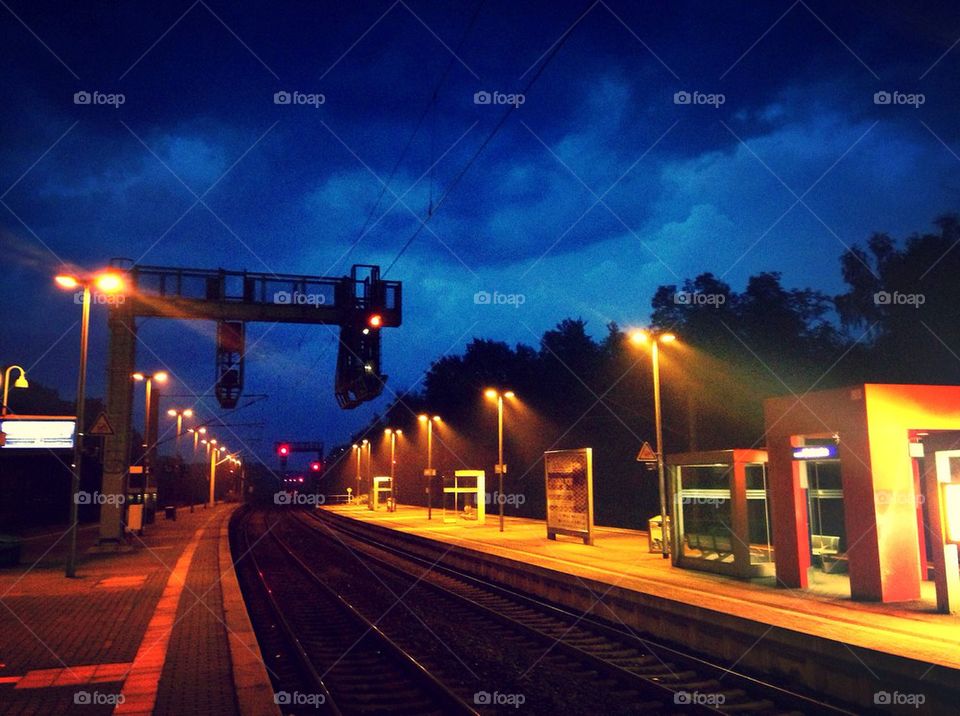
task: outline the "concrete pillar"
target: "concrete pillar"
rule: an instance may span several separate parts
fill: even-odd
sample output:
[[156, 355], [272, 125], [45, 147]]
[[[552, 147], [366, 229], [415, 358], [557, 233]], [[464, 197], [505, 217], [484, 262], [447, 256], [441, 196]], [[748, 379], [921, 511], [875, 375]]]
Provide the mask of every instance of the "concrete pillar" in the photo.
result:
[[[110, 335], [107, 376], [106, 415], [114, 431], [114, 435], [105, 437], [102, 489], [104, 495], [125, 495], [126, 477], [129, 467], [133, 388], [131, 375], [134, 370], [136, 347], [136, 327], [131, 302], [127, 301], [110, 308], [108, 323]], [[99, 538], [100, 544], [121, 542], [123, 534], [122, 520], [125, 506], [119, 499], [101, 504]]]

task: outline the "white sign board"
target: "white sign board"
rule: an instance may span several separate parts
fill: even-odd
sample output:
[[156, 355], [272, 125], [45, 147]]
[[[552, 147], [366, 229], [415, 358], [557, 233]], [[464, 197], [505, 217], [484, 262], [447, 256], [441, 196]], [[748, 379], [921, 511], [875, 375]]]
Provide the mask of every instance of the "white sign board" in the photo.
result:
[[6, 434], [6, 439], [3, 449], [46, 449], [50, 450], [67, 449], [72, 449], [74, 445], [75, 420], [71, 418], [58, 417], [53, 419], [23, 418], [8, 418], [0, 421], [0, 431]]

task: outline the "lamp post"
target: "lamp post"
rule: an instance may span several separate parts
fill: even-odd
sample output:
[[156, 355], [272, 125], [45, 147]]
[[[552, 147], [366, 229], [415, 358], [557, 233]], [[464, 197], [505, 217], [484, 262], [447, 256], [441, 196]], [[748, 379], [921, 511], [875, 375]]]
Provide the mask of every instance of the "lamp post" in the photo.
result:
[[78, 495], [82, 468], [84, 425], [85, 389], [88, 352], [89, 321], [91, 297], [91, 285], [104, 294], [115, 294], [124, 290], [125, 286], [122, 276], [115, 272], [103, 272], [92, 276], [83, 277], [67, 274], [59, 274], [53, 279], [59, 287], [68, 290], [80, 288], [81, 314], [80, 357], [77, 386], [76, 425], [72, 471], [70, 514], [70, 539], [65, 571], [66, 576], [71, 578], [76, 576], [76, 547], [78, 520]]
[[424, 475], [427, 479], [427, 485], [426, 489], [428, 500], [428, 520], [432, 520], [432, 483], [436, 474], [432, 461], [432, 440], [433, 424], [442, 422], [439, 416], [430, 416], [426, 414], [422, 414], [417, 417], [419, 421], [427, 425], [428, 436], [427, 445], [427, 467], [424, 471]]
[[362, 449], [361, 445], [355, 443], [351, 446], [356, 453], [356, 498], [359, 505], [361, 482], [361, 455]]
[[663, 450], [659, 358], [659, 349], [661, 344], [675, 342], [676, 336], [672, 333], [657, 333], [646, 331], [635, 331], [630, 336], [630, 340], [636, 344], [650, 343], [651, 347], [651, 353], [655, 410], [655, 422], [659, 500], [660, 504], [662, 557], [668, 560], [669, 554], [667, 532], [667, 509], [666, 486]]
[[[220, 447], [212, 449], [210, 455], [210, 469], [209, 492], [209, 498], [208, 503], [210, 507], [214, 507], [215, 501], [216, 467], [231, 458], [230, 454], [218, 463], [217, 458], [220, 453], [227, 453], [227, 449], [224, 445]], [[216, 443], [215, 439], [212, 443]]]
[[490, 388], [485, 391], [485, 396], [490, 399], [495, 399], [497, 402], [498, 414], [498, 462], [494, 469], [498, 479], [499, 527], [500, 532], [504, 532], [504, 511], [503, 484], [503, 476], [506, 471], [506, 467], [503, 462], [503, 418], [504, 398], [512, 399], [516, 396], [512, 390], [508, 390], [503, 392]]
[[8, 413], [8, 398], [10, 375], [13, 370], [18, 370], [20, 374], [13, 386], [18, 389], [27, 389], [29, 385], [26, 375], [25, 370], [21, 367], [17, 365], [11, 365], [5, 371], [3, 383], [3, 397], [2, 408], [0, 408], [0, 416], [6, 416]]
[[367, 457], [367, 479], [370, 486], [370, 491], [368, 499], [368, 509], [373, 510], [375, 509], [374, 498], [374, 486], [372, 476], [372, 443], [367, 439], [363, 439], [361, 442], [361, 451], [366, 447]]
[[134, 380], [145, 383], [145, 404], [144, 437], [143, 447], [145, 451], [143, 460], [145, 464], [144, 479], [142, 494], [146, 492], [154, 467], [154, 455], [156, 447], [156, 438], [155, 434], [157, 426], [154, 422], [153, 383], [163, 384], [168, 380], [168, 373], [161, 371], [153, 373], [136, 372], [131, 375]]
[[397, 435], [402, 435], [402, 430], [399, 429], [387, 428], [384, 433], [389, 436], [391, 440], [390, 462], [391, 491], [390, 496], [393, 502], [394, 508], [396, 504], [395, 491], [395, 468], [396, 462], [395, 457]]
[[193, 410], [188, 408], [186, 409], [172, 408], [167, 411], [168, 416], [176, 418], [176, 433], [175, 440], [176, 460], [177, 478], [178, 482], [182, 482], [184, 473], [181, 446], [181, 440], [184, 417], [191, 418], [194, 414]]
[[[200, 435], [205, 435], [207, 431], [206, 427], [201, 427], [197, 428], [188, 428], [189, 432], [193, 433], [193, 449], [190, 470], [190, 475], [188, 481], [188, 493], [190, 504], [190, 513], [194, 512], [195, 492], [195, 481], [193, 476], [196, 472], [196, 458], [200, 440]], [[206, 439], [202, 440], [206, 445]]]

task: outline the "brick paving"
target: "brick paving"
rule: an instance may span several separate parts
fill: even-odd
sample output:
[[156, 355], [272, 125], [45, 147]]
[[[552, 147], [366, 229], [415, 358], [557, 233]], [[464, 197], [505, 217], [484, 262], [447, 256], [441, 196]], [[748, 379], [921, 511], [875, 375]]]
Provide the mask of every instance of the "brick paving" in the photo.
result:
[[[223, 607], [217, 549], [221, 527], [233, 506], [223, 506], [191, 513], [181, 512], [176, 522], [157, 521], [131, 552], [83, 557], [78, 566], [78, 579], [65, 579], [61, 566], [22, 566], [0, 569], [0, 714], [113, 713], [119, 693], [156, 692], [156, 713], [237, 714]], [[175, 566], [182, 568], [185, 585], [172, 576]], [[152, 677], [137, 666], [155, 670]], [[163, 649], [149, 648], [162, 642]]]

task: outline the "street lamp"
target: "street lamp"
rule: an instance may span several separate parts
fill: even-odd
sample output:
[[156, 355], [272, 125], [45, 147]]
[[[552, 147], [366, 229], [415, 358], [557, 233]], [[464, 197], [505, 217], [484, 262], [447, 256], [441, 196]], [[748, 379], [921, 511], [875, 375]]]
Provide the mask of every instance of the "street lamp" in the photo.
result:
[[[360, 451], [363, 452], [364, 448], [366, 448], [367, 456], [367, 478], [370, 485], [370, 492], [368, 498], [368, 509], [375, 510], [374, 499], [372, 473], [372, 443], [367, 439], [363, 439], [360, 444]], [[360, 460], [358, 455], [358, 464]]]
[[662, 438], [662, 420], [659, 363], [659, 345], [676, 341], [675, 334], [668, 332], [660, 333], [640, 330], [630, 334], [630, 341], [637, 345], [650, 344], [654, 390], [656, 443], [659, 499], [660, 503], [662, 558], [669, 558], [667, 531], [667, 504], [665, 475]]
[[104, 294], [114, 294], [122, 292], [125, 288], [125, 282], [119, 274], [114, 272], [102, 272], [91, 276], [81, 277], [69, 274], [62, 274], [55, 276], [54, 281], [60, 287], [67, 290], [81, 288], [81, 317], [80, 358], [77, 387], [76, 430], [72, 468], [70, 515], [70, 540], [65, 572], [67, 577], [76, 577], [76, 546], [78, 519], [78, 498], [83, 456], [82, 445], [84, 433], [84, 409], [91, 295], [91, 286]]
[[134, 372], [131, 377], [136, 381], [145, 383], [145, 406], [144, 439], [143, 446], [145, 450], [144, 454], [145, 472], [142, 494], [145, 494], [154, 466], [154, 452], [156, 448], [156, 430], [158, 426], [154, 423], [153, 383], [164, 384], [168, 379], [168, 374], [163, 371], [152, 373]]
[[395, 507], [396, 503], [395, 494], [395, 463], [396, 439], [398, 435], [402, 435], [402, 430], [398, 429], [387, 428], [384, 433], [389, 436], [391, 440], [390, 463], [391, 491], [391, 498]]
[[422, 414], [418, 416], [419, 422], [426, 424], [428, 432], [427, 451], [427, 467], [424, 471], [424, 475], [427, 479], [427, 485], [426, 490], [428, 498], [428, 520], [432, 519], [432, 483], [437, 471], [433, 468], [432, 457], [432, 440], [433, 424], [442, 422], [439, 416], [430, 416], [426, 414]]
[[355, 443], [351, 446], [356, 453], [356, 495], [357, 503], [359, 505], [361, 484], [361, 460], [362, 446]]
[[506, 471], [506, 467], [503, 462], [503, 416], [504, 398], [512, 399], [516, 396], [512, 390], [508, 390], [502, 393], [496, 389], [490, 388], [485, 390], [485, 396], [489, 399], [494, 399], [497, 401], [498, 413], [498, 462], [495, 468], [495, 472], [498, 476], [499, 529], [500, 533], [504, 531], [504, 510], [503, 483], [503, 476]]
[[194, 411], [191, 409], [178, 409], [172, 408], [167, 410], [167, 415], [171, 417], [176, 417], [177, 421], [176, 436], [176, 455], [179, 460], [181, 457], [180, 440], [181, 440], [183, 420], [184, 417], [189, 418], [194, 415]]
[[3, 383], [3, 397], [2, 408], [0, 408], [0, 416], [6, 416], [8, 413], [8, 396], [10, 376], [11, 372], [16, 369], [20, 373], [13, 386], [18, 389], [25, 389], [29, 387], [25, 371], [23, 368], [17, 365], [11, 365], [5, 371]]

